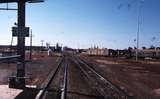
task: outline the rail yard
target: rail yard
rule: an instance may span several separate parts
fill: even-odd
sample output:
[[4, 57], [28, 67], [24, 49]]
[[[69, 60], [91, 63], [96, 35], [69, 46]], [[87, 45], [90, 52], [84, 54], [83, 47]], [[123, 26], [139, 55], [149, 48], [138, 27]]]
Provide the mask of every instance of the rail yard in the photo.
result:
[[[0, 37], [0, 99], [160, 99], [160, 47], [159, 28], [160, 24], [159, 17], [160, 1], [158, 0], [0, 0], [0, 21], [1, 19], [0, 28], [1, 26], [0, 32], [2, 33]], [[7, 30], [8, 24], [12, 24], [12, 28]], [[10, 13], [10, 11], [16, 12], [16, 14]]]
[[[94, 56], [87, 56], [89, 55], [70, 53], [64, 52], [59, 55], [48, 56], [46, 51], [42, 53], [40, 54], [36, 53], [35, 55], [34, 53], [32, 62], [27, 62], [26, 67], [26, 77], [29, 77], [26, 81], [27, 85], [33, 86], [35, 87], [27, 87], [20, 93], [14, 98], [17, 99], [74, 99], [159, 99], [160, 96], [158, 87], [160, 82], [158, 80], [160, 76], [159, 72], [159, 61], [149, 61], [151, 62], [141, 60], [138, 62], [128, 59], [124, 59], [112, 57]], [[3, 76], [1, 76], [1, 82], [0, 80], [1, 85], [8, 84], [7, 77], [14, 75], [16, 72], [16, 67], [15, 63], [1, 63], [1, 74], [3, 71]], [[6, 95], [10, 95], [12, 93], [6, 93]]]

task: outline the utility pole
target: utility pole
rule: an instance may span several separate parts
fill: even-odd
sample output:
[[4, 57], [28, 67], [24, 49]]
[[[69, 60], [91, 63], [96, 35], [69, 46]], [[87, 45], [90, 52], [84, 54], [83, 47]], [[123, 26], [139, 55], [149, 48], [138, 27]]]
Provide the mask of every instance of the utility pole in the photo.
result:
[[139, 47], [139, 38], [140, 30], [141, 20], [142, 22], [141, 17], [141, 15], [142, 3], [145, 1], [141, 0], [139, 1], [138, 10], [138, 21], [137, 25], [138, 23], [137, 28], [137, 38], [136, 42], [137, 40], [136, 44], [137, 42], [136, 55], [136, 61], [138, 61], [138, 57]]
[[32, 40], [33, 34], [32, 36], [32, 31], [31, 29], [30, 40], [30, 60], [32, 60]]
[[[0, 3], [7, 3], [7, 8], [0, 8], [0, 10], [18, 10], [18, 20], [17, 18], [18, 27], [13, 27], [12, 30], [13, 34], [11, 35], [16, 36], [17, 36], [17, 54], [20, 55], [19, 60], [18, 58], [17, 68], [17, 72], [16, 77], [10, 77], [9, 80], [9, 87], [14, 88], [21, 88], [19, 89], [25, 88], [25, 37], [28, 37], [29, 35], [29, 28], [27, 27], [25, 27], [25, 16], [26, 2], [35, 3], [39, 2], [43, 2], [43, 0], [0, 0]], [[9, 9], [8, 7], [8, 3], [18, 3], [18, 9]]]
[[43, 51], [43, 46], [44, 40], [41, 40], [41, 51]]
[[[143, 21], [141, 19], [141, 14], [142, 4], [144, 1], [145, 0], [133, 0], [132, 2], [128, 3], [128, 8], [132, 7], [131, 6], [131, 3], [135, 3], [135, 1], [137, 2], [138, 1], [138, 18], [137, 27], [136, 40], [136, 52], [135, 50], [136, 54], [135, 52], [136, 56], [135, 54], [136, 58], [136, 61], [138, 61], [138, 57], [139, 45], [139, 41], [140, 27], [141, 23], [139, 22]], [[118, 9], [119, 9], [124, 5], [120, 4], [122, 5], [119, 5]]]

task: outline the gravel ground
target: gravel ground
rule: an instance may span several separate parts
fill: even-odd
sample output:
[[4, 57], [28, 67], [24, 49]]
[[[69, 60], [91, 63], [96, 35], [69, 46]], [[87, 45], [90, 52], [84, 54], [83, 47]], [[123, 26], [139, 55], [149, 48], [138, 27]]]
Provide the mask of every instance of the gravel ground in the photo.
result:
[[40, 86], [44, 81], [51, 71], [51, 70], [56, 69], [53, 67], [55, 67], [57, 62], [58, 62], [60, 58], [56, 57], [52, 57], [44, 56], [43, 57], [35, 58], [35, 60], [26, 64], [26, 75], [31, 78], [28, 80], [28, 84], [30, 84]]
[[92, 64], [94, 64], [94, 66], [93, 66], [96, 70], [97, 71], [105, 77], [107, 78], [115, 84], [119, 86], [121, 89], [125, 90], [128, 94], [132, 95], [137, 99], [160, 99], [160, 64], [158, 64], [158, 60], [156, 61], [142, 61], [136, 62], [132, 60], [119, 59], [113, 58], [100, 57], [96, 57], [80, 56], [82, 57], [86, 60], [87, 60]]
[[69, 85], [68, 83], [68, 90], [69, 94], [68, 95], [68, 99], [101, 99], [100, 93], [99, 95], [96, 90], [95, 92], [95, 89], [91, 88], [93, 87], [88, 84], [88, 79], [86, 79], [85, 75], [80, 70], [77, 64], [76, 64], [72, 62], [70, 62], [69, 66], [68, 81]]
[[[67, 91], [67, 99], [101, 99], [99, 94], [98, 94], [92, 89], [83, 73], [79, 70], [78, 66], [69, 60], [68, 70]], [[60, 97], [62, 85], [63, 85], [64, 69], [64, 65], [62, 64], [61, 68], [59, 70], [59, 72], [58, 72], [53, 80], [53, 81], [50, 87], [50, 90], [47, 95], [46, 99], [54, 99], [52, 98], [59, 99], [56, 97]]]

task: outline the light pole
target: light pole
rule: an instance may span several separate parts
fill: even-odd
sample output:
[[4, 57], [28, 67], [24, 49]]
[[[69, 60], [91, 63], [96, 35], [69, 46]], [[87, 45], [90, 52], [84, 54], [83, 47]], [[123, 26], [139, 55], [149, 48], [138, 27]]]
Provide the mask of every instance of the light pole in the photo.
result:
[[145, 0], [141, 0], [139, 1], [138, 10], [138, 20], [137, 25], [138, 23], [137, 28], [137, 41], [136, 39], [137, 43], [136, 41], [137, 46], [136, 51], [136, 61], [138, 61], [138, 57], [139, 45], [139, 38], [140, 30], [141, 20], [142, 22], [141, 18], [141, 14], [142, 4], [144, 1]]

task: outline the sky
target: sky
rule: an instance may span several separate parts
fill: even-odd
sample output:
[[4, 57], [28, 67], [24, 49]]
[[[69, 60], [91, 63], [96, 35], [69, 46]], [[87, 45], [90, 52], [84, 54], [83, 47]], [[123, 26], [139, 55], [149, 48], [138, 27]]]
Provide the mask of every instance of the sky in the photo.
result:
[[[160, 0], [46, 0], [44, 3], [39, 3], [35, 4], [27, 3], [26, 6], [26, 26], [31, 28], [33, 33], [33, 45], [41, 45], [41, 39], [48, 43], [54, 46], [57, 42], [61, 45], [70, 47], [75, 48], [87, 48], [95, 46], [99, 46], [100, 48], [104, 48], [122, 49], [136, 46], [136, 42], [135, 42], [137, 30], [139, 6], [141, 4], [142, 7], [140, 17], [140, 47], [144, 46], [149, 47], [152, 45], [156, 46], [160, 46]], [[17, 11], [0, 11], [0, 45], [10, 45], [11, 41], [12, 32], [11, 34], [11, 28], [17, 20]], [[18, 4], [9, 4], [9, 8], [16, 8]], [[29, 38], [26, 38], [26, 45], [29, 45]], [[0, 4], [0, 7], [6, 7], [6, 4]], [[14, 36], [14, 43], [15, 45], [17, 40]], [[143, 3], [139, 2], [143, 1]]]

